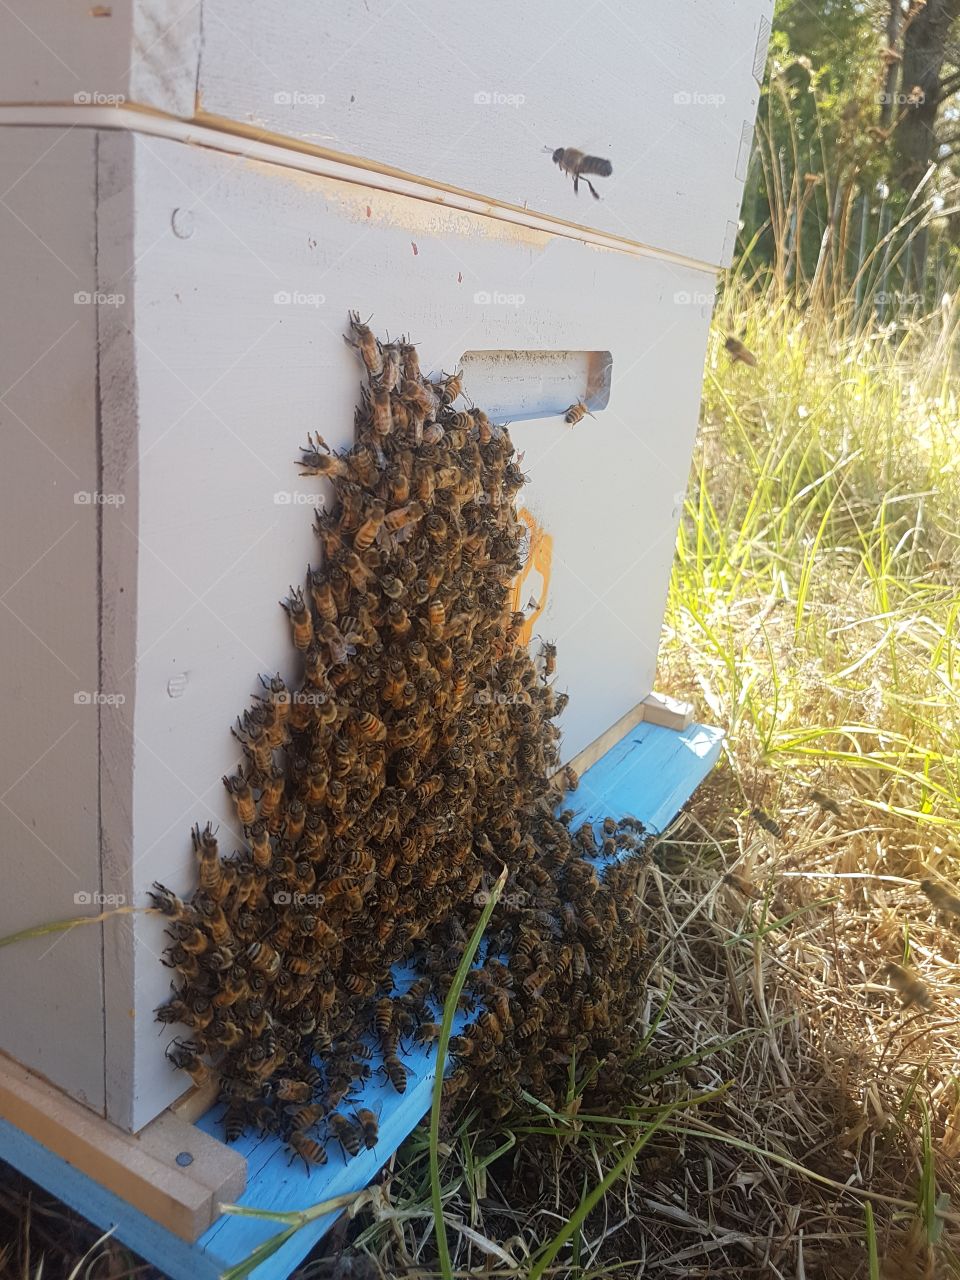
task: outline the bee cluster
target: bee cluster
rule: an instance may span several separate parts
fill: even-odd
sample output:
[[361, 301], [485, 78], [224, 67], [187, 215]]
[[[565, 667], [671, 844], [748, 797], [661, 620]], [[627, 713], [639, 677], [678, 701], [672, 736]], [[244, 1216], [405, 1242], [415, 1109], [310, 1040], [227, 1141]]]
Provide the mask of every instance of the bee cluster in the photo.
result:
[[[451, 1043], [456, 1065], [446, 1085], [453, 1096], [471, 1086], [494, 1113], [505, 1114], [526, 1088], [549, 1104], [561, 1100], [573, 1070], [596, 1091], [615, 1087], [645, 966], [635, 890], [642, 863], [642, 827], [632, 818], [571, 832], [570, 813], [554, 816], [565, 786], [577, 785], [572, 770], [559, 771], [557, 716], [567, 700], [551, 686], [556, 649], [546, 645], [536, 663], [519, 641], [524, 615], [509, 610], [510, 587], [522, 563], [523, 530], [513, 503], [524, 481], [508, 432], [475, 408], [458, 412], [459, 375], [427, 380], [409, 341], [381, 343], [353, 313], [350, 335], [366, 370], [351, 450], [333, 454], [318, 436], [304, 447], [300, 473], [328, 480], [336, 501], [315, 516], [324, 560], [284, 602], [303, 675], [294, 689], [274, 675], [237, 724], [245, 762], [225, 781], [248, 847], [224, 857], [211, 825], [193, 830], [200, 885], [186, 903], [158, 883], [152, 900], [170, 918], [165, 963], [176, 971], [175, 994], [157, 1016], [190, 1032], [167, 1046], [168, 1057], [201, 1085], [217, 1071], [228, 1139], [250, 1126], [281, 1134], [307, 1165], [327, 1160], [318, 1125], [350, 1155], [377, 1143], [377, 1118], [366, 1109], [343, 1114], [376, 1062], [395, 1090], [406, 1090], [403, 1043], [435, 1039], [437, 1013], [490, 885], [506, 864], [511, 876], [489, 926], [487, 954], [461, 998], [478, 1017]], [[410, 959], [420, 975], [407, 992], [397, 994], [390, 970]]]

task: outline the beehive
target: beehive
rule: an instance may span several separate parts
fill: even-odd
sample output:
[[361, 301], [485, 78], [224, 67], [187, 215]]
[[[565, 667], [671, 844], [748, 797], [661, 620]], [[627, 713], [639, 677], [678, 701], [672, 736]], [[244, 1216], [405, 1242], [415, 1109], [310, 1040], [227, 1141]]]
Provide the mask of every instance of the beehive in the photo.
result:
[[[142, 906], [155, 879], [183, 890], [194, 875], [188, 828], [230, 815], [219, 779], [237, 763], [227, 724], [288, 647], [277, 584], [298, 579], [315, 550], [304, 509], [315, 497], [296, 477], [290, 446], [318, 428], [334, 448], [347, 443], [355, 403], [356, 363], [339, 336], [347, 309], [374, 313], [379, 331], [411, 331], [437, 371], [463, 364], [469, 393], [489, 410], [501, 409], [531, 480], [521, 515], [532, 533], [520, 604], [534, 601], [529, 632], [560, 641], [559, 683], [572, 697], [561, 723], [567, 760], [623, 722], [651, 691], [675, 530], [689, 463], [716, 271], [731, 258], [769, 22], [767, 0], [690, 1], [658, 16], [655, 31], [629, 5], [606, 5], [591, 16], [572, 5], [501, 3], [452, 15], [438, 0], [396, 8], [351, 0], [329, 15], [304, 2], [164, 4], [151, 0], [73, 10], [16, 0], [0, 17], [11, 70], [0, 115], [10, 338], [0, 353], [7, 446], [2, 641], [18, 694], [2, 749], [0, 826], [9, 872], [0, 933], [120, 902]], [[153, 1010], [169, 993], [158, 920], [132, 916], [8, 949], [2, 1049], [123, 1129], [138, 1130], [177, 1097], [183, 1082], [158, 1050]], [[576, 144], [611, 159], [614, 173], [578, 195], [544, 149]], [[570, 429], [562, 413], [581, 396], [594, 413]]]

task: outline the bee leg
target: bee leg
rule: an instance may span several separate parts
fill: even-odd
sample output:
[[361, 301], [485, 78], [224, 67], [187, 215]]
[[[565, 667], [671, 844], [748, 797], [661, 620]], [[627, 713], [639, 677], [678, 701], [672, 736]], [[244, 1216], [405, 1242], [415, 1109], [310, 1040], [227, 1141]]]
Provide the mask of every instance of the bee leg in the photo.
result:
[[593, 186], [589, 179], [584, 178], [585, 183], [589, 188], [594, 198], [598, 200], [601, 198], [598, 193]]
[[574, 195], [578, 194], [579, 175], [574, 174], [573, 179], [573, 183]]

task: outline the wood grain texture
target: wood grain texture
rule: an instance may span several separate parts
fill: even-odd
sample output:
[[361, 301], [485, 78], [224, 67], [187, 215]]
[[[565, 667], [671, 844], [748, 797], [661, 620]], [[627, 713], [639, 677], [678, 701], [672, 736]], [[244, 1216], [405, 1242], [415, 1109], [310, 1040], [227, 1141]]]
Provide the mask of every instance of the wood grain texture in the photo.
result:
[[[493, 0], [481, 6], [450, 6], [442, 0], [423, 0], [414, 7], [388, 0], [346, 0], [333, 8], [302, 0], [205, 0], [203, 45], [198, 86], [201, 111], [511, 203], [714, 264], [726, 265], [725, 230], [739, 215], [743, 181], [736, 171], [744, 121], [752, 129], [760, 87], [752, 74], [761, 22], [772, 10], [771, 0], [685, 0], [654, 10], [621, 0], [586, 5], [552, 0]], [[603, 198], [596, 202], [582, 185], [578, 196], [543, 148], [577, 147], [612, 160], [614, 176], [594, 182]]]
[[[359, 381], [358, 363], [341, 338], [348, 307], [371, 313], [379, 331], [413, 332], [428, 367], [452, 369], [466, 349], [610, 350], [617, 371], [608, 407], [572, 430], [558, 417], [513, 425], [514, 440], [532, 479], [523, 500], [553, 537], [552, 580], [536, 630], [559, 644], [558, 683], [573, 695], [562, 723], [565, 755], [574, 755], [650, 692], [677, 519], [696, 425], [700, 371], [709, 318], [710, 275], [650, 258], [630, 257], [412, 200], [138, 137], [132, 143], [134, 241], [128, 283], [134, 312], [117, 320], [137, 335], [118, 349], [131, 368], [111, 375], [122, 411], [104, 415], [104, 458], [129, 447], [127, 397], [136, 385], [136, 457], [120, 532], [136, 562], [135, 686], [121, 712], [116, 766], [132, 760], [129, 829], [133, 859], [121, 859], [126, 818], [118, 809], [117, 871], [137, 903], [155, 879], [185, 891], [194, 877], [188, 830], [195, 821], [218, 823], [225, 852], [242, 840], [219, 779], [238, 759], [228, 726], [257, 687], [257, 674], [290, 664], [286, 618], [276, 601], [317, 555], [310, 519], [319, 486], [296, 477], [296, 446], [318, 428], [333, 447], [349, 442]], [[182, 1093], [183, 1083], [160, 1053], [152, 1010], [169, 994], [169, 975], [157, 961], [164, 942], [158, 920], [140, 917], [116, 962], [117, 996], [108, 1001], [115, 1119], [136, 1129]], [[514, 295], [512, 303], [474, 302], [484, 293]], [[101, 253], [101, 289], [114, 288]]]
[[644, 703], [641, 702], [624, 714], [617, 722], [566, 762], [577, 774], [582, 774], [596, 763], [628, 733], [644, 720]]
[[[43, 1081], [12, 1060], [0, 1054], [0, 1116], [102, 1187], [182, 1239], [194, 1242], [219, 1216], [219, 1203], [242, 1192], [245, 1180], [245, 1163], [242, 1157], [210, 1136], [166, 1112], [137, 1136], [128, 1135]], [[179, 1167], [176, 1156], [187, 1151], [194, 1159], [187, 1168]]]
[[653, 691], [643, 701], [643, 718], [646, 722], [677, 730], [687, 729], [693, 721], [694, 709], [692, 704], [674, 698], [659, 692]]
[[[6, 676], [5, 731], [0, 736], [0, 838], [5, 886], [0, 898], [0, 935], [48, 922], [101, 911], [92, 898], [101, 890], [97, 802], [98, 668], [97, 531], [102, 508], [89, 499], [98, 489], [96, 384], [97, 305], [73, 299], [95, 293], [95, 137], [91, 133], [20, 129], [0, 133], [0, 245], [6, 322], [0, 350], [0, 432], [3, 441], [2, 530], [0, 537], [0, 644]], [[4, 991], [0, 1046], [99, 1111], [104, 1105], [101, 928], [93, 926], [25, 941], [0, 952], [0, 985]]]
[[105, 5], [82, 3], [65, 5], [59, 0], [6, 0], [0, 7], [0, 45], [5, 51], [2, 101], [9, 103], [76, 102], [80, 104], [134, 102], [179, 115], [191, 115], [194, 106], [201, 30], [201, 4], [196, 0], [115, 0]]

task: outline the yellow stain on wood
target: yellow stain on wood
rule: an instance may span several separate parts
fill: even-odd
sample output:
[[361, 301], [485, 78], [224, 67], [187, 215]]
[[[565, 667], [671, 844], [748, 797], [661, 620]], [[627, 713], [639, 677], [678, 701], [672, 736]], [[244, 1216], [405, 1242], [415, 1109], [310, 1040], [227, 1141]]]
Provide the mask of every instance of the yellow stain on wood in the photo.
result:
[[[511, 606], [515, 612], [523, 609], [532, 595], [536, 602], [534, 610], [527, 616], [520, 633], [519, 642], [524, 645], [528, 644], [533, 634], [534, 625], [545, 608], [551, 574], [553, 543], [552, 536], [546, 532], [527, 508], [520, 508], [517, 517], [527, 525], [529, 540], [529, 550], [526, 562], [513, 587]], [[534, 585], [538, 579], [540, 584], [534, 590]]]

